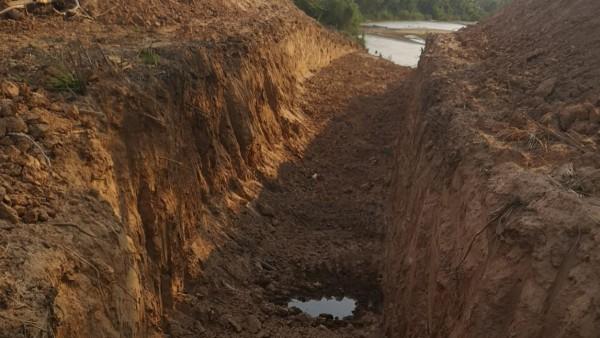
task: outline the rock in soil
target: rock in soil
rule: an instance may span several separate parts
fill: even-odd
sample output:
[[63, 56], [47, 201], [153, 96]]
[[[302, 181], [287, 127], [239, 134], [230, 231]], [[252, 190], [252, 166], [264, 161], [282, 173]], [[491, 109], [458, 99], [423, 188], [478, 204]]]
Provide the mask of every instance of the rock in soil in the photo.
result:
[[262, 326], [261, 322], [256, 316], [252, 315], [247, 317], [246, 324], [247, 330], [252, 333], [257, 333], [261, 330]]
[[7, 132], [8, 133], [26, 133], [28, 129], [27, 125], [23, 120], [23, 119], [18, 116], [12, 116], [8, 117], [0, 118], [0, 126], [3, 125]]
[[12, 223], [18, 223], [20, 220], [19, 216], [16, 210], [2, 202], [0, 202], [0, 218], [3, 219], [10, 221]]
[[9, 98], [15, 98], [19, 96], [20, 92], [18, 85], [12, 82], [8, 81], [3, 81], [0, 85], [1, 90], [3, 94]]

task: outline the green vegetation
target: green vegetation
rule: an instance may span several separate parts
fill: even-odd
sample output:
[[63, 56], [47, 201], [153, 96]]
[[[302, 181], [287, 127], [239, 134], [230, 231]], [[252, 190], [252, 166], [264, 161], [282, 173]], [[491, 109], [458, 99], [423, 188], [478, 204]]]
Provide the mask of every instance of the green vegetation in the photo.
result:
[[412, 19], [421, 20], [425, 19], [442, 20], [460, 20], [475, 21], [496, 11], [512, 0], [293, 0], [298, 7], [324, 24], [356, 36], [363, 17], [374, 20], [397, 19]]
[[374, 19], [423, 19], [446, 20], [463, 20], [474, 21], [491, 14], [511, 0], [355, 0], [366, 17]]
[[478, 0], [479, 4], [482, 11], [487, 15], [494, 13], [502, 7], [508, 4], [511, 0]]
[[160, 60], [160, 56], [153, 48], [149, 47], [149, 48], [142, 49], [139, 53], [139, 56], [143, 63], [147, 65], [156, 66], [159, 64]]
[[333, 27], [339, 30], [355, 36], [359, 33], [359, 26], [362, 20], [362, 16], [359, 8], [357, 4], [354, 0], [294, 0], [296, 5], [310, 16], [316, 19], [325, 25]]
[[60, 92], [71, 92], [80, 95], [85, 95], [86, 91], [86, 82], [81, 75], [79, 76], [73, 72], [66, 70], [61, 70], [49, 78], [48, 83], [48, 87], [52, 90]]

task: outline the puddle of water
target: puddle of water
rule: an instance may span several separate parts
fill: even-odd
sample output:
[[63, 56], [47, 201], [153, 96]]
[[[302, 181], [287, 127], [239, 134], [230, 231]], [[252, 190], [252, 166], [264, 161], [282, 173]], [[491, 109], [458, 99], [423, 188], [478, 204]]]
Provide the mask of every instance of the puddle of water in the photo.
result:
[[347, 297], [341, 298], [343, 299], [327, 298], [323, 297], [322, 299], [318, 300], [301, 301], [293, 298], [288, 304], [289, 308], [295, 307], [312, 317], [317, 317], [322, 314], [327, 314], [331, 315], [335, 318], [342, 319], [349, 316], [352, 316], [357, 304], [356, 300]]

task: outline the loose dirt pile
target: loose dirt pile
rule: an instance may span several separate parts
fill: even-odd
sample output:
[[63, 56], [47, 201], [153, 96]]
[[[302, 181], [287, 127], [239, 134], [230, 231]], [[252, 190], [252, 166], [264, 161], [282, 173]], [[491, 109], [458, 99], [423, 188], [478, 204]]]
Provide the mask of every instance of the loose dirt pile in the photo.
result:
[[[0, 21], [0, 170], [0, 337], [255, 337], [347, 337], [377, 335], [381, 297], [378, 268], [384, 219], [382, 203], [390, 181], [391, 145], [399, 119], [395, 86], [407, 72], [385, 61], [354, 54], [354, 44], [317, 26], [287, 1], [214, 1], [206, 2], [154, 1], [81, 2], [93, 21], [80, 16], [65, 20], [52, 14], [25, 17], [24, 21]], [[312, 319], [285, 306], [290, 297], [315, 297], [324, 296], [353, 296], [359, 303], [355, 318], [347, 322], [327, 317]]]
[[405, 102], [410, 109], [404, 121], [405, 131], [398, 144], [392, 211], [394, 221], [387, 234], [385, 293], [385, 327], [388, 336], [516, 337], [593, 337], [600, 331], [600, 310], [597, 303], [600, 268], [600, 158], [598, 150], [600, 124], [599, 21], [600, 3], [591, 0], [555, 1], [519, 0], [487, 22], [454, 35], [431, 38], [411, 86], [415, 95], [408, 95]]

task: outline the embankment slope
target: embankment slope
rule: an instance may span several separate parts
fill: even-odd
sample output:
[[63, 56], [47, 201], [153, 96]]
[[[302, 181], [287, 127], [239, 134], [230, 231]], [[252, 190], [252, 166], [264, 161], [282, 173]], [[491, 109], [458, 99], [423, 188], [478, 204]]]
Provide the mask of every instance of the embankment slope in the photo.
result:
[[449, 337], [594, 337], [600, 329], [598, 304], [600, 267], [600, 157], [598, 151], [600, 120], [600, 84], [599, 80], [600, 30], [600, 3], [592, 0], [564, 1], [518, 0], [487, 22], [452, 35], [432, 37], [406, 95], [407, 112], [397, 150], [394, 199], [390, 209], [393, 221], [387, 232], [384, 287], [386, 332], [388, 337], [413, 337], [430, 336]]
[[[186, 287], [203, 273], [203, 261], [234, 237], [232, 219], [225, 216], [240, 210], [261, 188], [252, 180], [257, 174], [274, 176], [279, 164], [304, 147], [312, 131], [296, 102], [302, 90], [302, 80], [334, 59], [356, 49], [350, 42], [322, 29], [286, 1], [237, 1], [185, 2], [106, 1], [97, 6], [91, 1], [81, 3], [96, 20], [92, 21], [77, 17], [67, 21], [51, 16], [31, 18], [21, 22], [0, 21], [0, 77], [2, 83], [0, 117], [0, 245], [2, 249], [0, 287], [0, 337], [152, 337], [173, 334], [177, 323], [166, 316]], [[205, 331], [199, 324], [191, 322], [194, 335]]]

